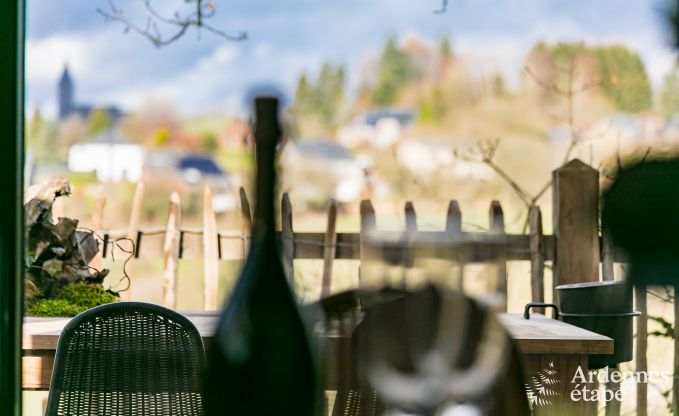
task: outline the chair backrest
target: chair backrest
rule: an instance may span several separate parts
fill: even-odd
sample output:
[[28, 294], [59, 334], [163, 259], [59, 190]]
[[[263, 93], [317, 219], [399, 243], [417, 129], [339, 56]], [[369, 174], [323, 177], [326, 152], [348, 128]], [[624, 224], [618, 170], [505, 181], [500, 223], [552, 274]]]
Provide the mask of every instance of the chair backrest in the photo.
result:
[[94, 415], [109, 416], [120, 415], [131, 416], [202, 415], [201, 379], [205, 364], [205, 354], [201, 337], [194, 325], [185, 317], [171, 310], [155, 305], [136, 302], [117, 302], [93, 308], [78, 315], [64, 328], [58, 344], [50, 388], [46, 416]]

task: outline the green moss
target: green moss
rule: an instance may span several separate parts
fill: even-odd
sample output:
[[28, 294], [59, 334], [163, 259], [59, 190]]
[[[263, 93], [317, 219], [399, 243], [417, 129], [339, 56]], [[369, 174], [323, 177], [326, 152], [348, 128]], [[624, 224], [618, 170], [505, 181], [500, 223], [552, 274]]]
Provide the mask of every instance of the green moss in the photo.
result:
[[74, 316], [86, 310], [96, 306], [117, 301], [118, 297], [104, 290], [100, 285], [96, 285], [84, 283], [75, 283], [66, 286], [56, 298], [52, 299], [40, 299], [29, 303], [27, 307], [29, 316], [57, 317], [70, 316]]
[[28, 305], [28, 316], [55, 317], [74, 316], [85, 310], [79, 306], [62, 299], [40, 299]]
[[114, 302], [118, 300], [118, 296], [112, 294], [106, 291], [99, 285], [95, 285], [84, 283], [74, 283], [66, 286], [57, 298], [62, 299], [78, 305], [89, 308], [103, 304]]

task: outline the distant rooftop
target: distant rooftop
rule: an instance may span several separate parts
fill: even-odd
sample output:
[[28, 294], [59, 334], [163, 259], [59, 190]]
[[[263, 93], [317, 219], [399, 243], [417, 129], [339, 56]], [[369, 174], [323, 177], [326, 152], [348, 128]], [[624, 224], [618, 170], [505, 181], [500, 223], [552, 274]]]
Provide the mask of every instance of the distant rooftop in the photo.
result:
[[191, 154], [191, 155], [182, 155], [177, 162], [177, 169], [184, 171], [188, 171], [190, 170], [199, 172], [202, 175], [209, 175], [220, 176], [225, 174], [225, 173], [210, 156], [204, 155]]
[[119, 130], [115, 129], [109, 129], [92, 137], [83, 142], [89, 144], [133, 144], [125, 138], [120, 134]]
[[316, 158], [336, 160], [349, 160], [353, 159], [353, 156], [347, 148], [339, 144], [326, 139], [321, 139], [317, 140], [307, 140], [294, 142], [294, 145], [302, 155], [312, 158]]
[[359, 117], [359, 121], [363, 124], [374, 126], [382, 119], [388, 118], [397, 120], [400, 125], [403, 126], [410, 125], [413, 121], [416, 113], [412, 110], [398, 109], [382, 109], [368, 112]]

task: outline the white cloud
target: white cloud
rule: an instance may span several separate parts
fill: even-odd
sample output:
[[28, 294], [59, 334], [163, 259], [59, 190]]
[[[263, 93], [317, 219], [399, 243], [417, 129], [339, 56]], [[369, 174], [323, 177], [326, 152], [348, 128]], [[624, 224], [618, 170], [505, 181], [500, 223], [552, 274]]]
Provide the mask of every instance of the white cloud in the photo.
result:
[[90, 64], [87, 58], [87, 44], [85, 39], [73, 36], [63, 35], [55, 35], [39, 40], [29, 39], [26, 44], [26, 76], [30, 83], [41, 83], [48, 82], [53, 83], [61, 73], [65, 62], [77, 72], [84, 72], [90, 69]]
[[232, 62], [238, 57], [239, 51], [233, 44], [225, 43], [214, 51], [212, 54], [199, 60], [196, 66], [198, 70], [202, 72], [215, 70], [223, 67], [223, 66]]

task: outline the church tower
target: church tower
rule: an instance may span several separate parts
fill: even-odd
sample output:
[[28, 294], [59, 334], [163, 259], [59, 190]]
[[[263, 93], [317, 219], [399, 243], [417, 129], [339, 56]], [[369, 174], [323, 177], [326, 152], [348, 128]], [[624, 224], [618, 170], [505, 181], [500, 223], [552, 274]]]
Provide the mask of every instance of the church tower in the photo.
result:
[[69, 73], [68, 66], [65, 64], [63, 72], [58, 84], [58, 92], [59, 118], [62, 120], [68, 117], [71, 113], [73, 109], [74, 89], [73, 82]]

